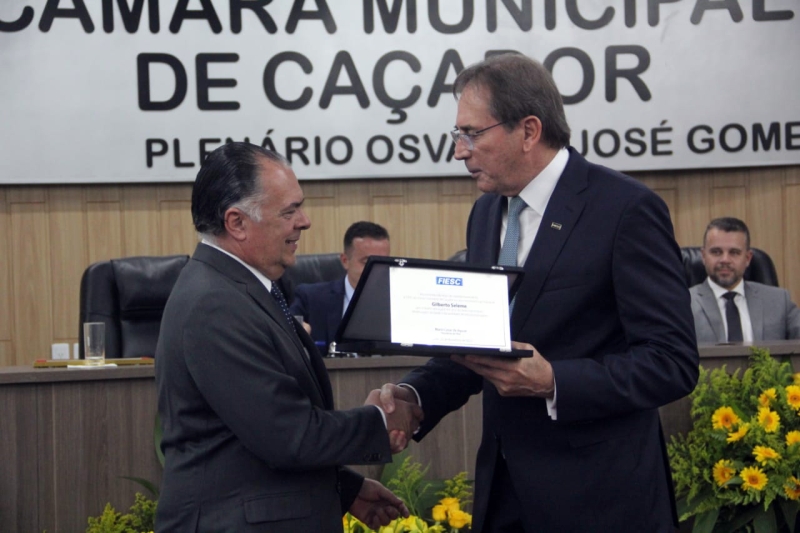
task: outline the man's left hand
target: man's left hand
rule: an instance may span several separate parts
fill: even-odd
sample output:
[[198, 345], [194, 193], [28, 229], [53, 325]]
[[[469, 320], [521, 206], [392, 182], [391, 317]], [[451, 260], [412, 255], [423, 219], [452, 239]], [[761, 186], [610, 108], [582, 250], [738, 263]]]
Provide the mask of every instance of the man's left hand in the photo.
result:
[[376, 530], [380, 527], [387, 525], [393, 520], [401, 516], [405, 518], [409, 516], [409, 512], [403, 501], [377, 481], [366, 477], [355, 500], [348, 511], [372, 529]]
[[512, 342], [512, 348], [533, 350], [533, 357], [516, 359], [471, 355], [464, 356], [452, 355], [451, 359], [479, 374], [494, 384], [501, 396], [529, 396], [547, 398], [554, 398], [554, 378], [551, 364], [531, 345], [526, 343]]

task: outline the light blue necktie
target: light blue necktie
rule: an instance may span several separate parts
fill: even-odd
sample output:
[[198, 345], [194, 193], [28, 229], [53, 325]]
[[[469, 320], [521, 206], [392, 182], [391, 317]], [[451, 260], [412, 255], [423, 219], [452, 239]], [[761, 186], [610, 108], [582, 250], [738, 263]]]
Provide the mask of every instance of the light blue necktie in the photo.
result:
[[[520, 232], [519, 213], [527, 206], [522, 198], [516, 196], [510, 198], [509, 201], [506, 231], [501, 251], [499, 255], [498, 265], [511, 266], [517, 266], [517, 260]], [[513, 311], [514, 301], [513, 299], [509, 306], [509, 315]]]

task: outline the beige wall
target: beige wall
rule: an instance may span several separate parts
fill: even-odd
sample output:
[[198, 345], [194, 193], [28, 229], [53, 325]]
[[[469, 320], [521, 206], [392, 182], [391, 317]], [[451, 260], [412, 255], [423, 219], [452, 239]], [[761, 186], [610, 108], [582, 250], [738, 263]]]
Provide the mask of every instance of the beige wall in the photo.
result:
[[[86, 266], [96, 261], [123, 256], [192, 253], [196, 240], [189, 213], [191, 184], [146, 185], [0, 186], [0, 366], [29, 364], [37, 358], [49, 358], [51, 342], [77, 342], [80, 277]], [[465, 226], [471, 205], [478, 194], [470, 178], [441, 178], [437, 179], [392, 179], [302, 183], [312, 227], [302, 238], [299, 253], [339, 251], [343, 232], [352, 221], [367, 219], [383, 224], [391, 233], [393, 254], [441, 259], [464, 247]], [[635, 176], [661, 195], [669, 205], [679, 245], [700, 245], [704, 228], [710, 217], [729, 215], [743, 218], [751, 228], [753, 245], [766, 250], [775, 261], [781, 285], [792, 291], [794, 301], [800, 301], [800, 211], [793, 206], [800, 205], [800, 166], [788, 167], [639, 173]]]

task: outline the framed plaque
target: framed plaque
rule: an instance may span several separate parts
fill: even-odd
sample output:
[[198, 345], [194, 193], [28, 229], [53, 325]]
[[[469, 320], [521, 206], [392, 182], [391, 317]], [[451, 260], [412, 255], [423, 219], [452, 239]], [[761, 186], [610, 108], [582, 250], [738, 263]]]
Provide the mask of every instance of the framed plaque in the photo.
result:
[[370, 257], [335, 337], [336, 351], [363, 354], [435, 356], [446, 357], [452, 354], [470, 354], [517, 358], [532, 356], [532, 350], [514, 350], [511, 346], [509, 304], [521, 282], [524, 272], [522, 268], [502, 266], [485, 267], [455, 262], [393, 257]]

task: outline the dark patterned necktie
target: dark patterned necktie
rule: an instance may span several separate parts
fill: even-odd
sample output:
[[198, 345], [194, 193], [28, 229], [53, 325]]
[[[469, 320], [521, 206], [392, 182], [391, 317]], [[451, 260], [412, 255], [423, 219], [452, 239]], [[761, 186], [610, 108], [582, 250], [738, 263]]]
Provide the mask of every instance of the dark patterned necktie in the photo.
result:
[[295, 325], [295, 321], [290, 312], [286, 301], [276, 282], [272, 282], [272, 287], [270, 293], [279, 305], [281, 308], [286, 319], [289, 323], [293, 331], [297, 333]]
[[733, 292], [727, 292], [722, 297], [726, 299], [725, 306], [728, 337], [728, 342], [743, 342], [743, 333], [741, 323], [740, 314], [737, 305], [735, 304], [734, 299], [737, 293]]

